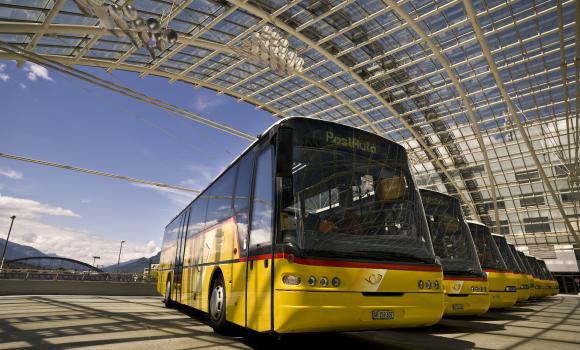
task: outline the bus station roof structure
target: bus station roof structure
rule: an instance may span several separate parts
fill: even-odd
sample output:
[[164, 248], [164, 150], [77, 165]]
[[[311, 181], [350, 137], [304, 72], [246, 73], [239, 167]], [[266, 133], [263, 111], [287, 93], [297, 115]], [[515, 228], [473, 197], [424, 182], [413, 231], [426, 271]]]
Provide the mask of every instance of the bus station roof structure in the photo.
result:
[[136, 0], [131, 2], [92, 0], [4, 0], [0, 5], [0, 58], [19, 61], [45, 59], [68, 66], [90, 66], [135, 72], [143, 77], [154, 75], [206, 88], [251, 104], [278, 117], [310, 116], [358, 127], [398, 142], [407, 148], [418, 185], [455, 195], [461, 199], [468, 217], [483, 222], [518, 245], [526, 245], [540, 257], [547, 257], [554, 253], [554, 245], [580, 244], [579, 96], [580, 56], [577, 2], [572, 0], [368, 0], [363, 1], [299, 0]]

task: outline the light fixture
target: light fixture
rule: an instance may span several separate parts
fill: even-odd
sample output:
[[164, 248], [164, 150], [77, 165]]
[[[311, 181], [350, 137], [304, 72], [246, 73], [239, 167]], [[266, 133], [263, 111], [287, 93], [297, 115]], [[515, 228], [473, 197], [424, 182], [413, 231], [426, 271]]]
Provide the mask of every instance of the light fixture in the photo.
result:
[[234, 47], [234, 50], [240, 54], [247, 57], [252, 62], [269, 66], [275, 71], [284, 75], [291, 75], [295, 72], [303, 72], [304, 59], [298, 56], [297, 52], [289, 47], [289, 41], [285, 38], [276, 30], [270, 26], [262, 26], [260, 32], [255, 32], [249, 37], [242, 41], [242, 45]]

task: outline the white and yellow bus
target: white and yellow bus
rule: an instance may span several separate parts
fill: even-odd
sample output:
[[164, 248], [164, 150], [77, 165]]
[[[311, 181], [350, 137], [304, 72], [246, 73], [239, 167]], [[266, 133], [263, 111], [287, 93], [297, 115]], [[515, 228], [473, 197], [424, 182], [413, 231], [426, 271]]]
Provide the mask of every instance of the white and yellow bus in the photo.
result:
[[493, 238], [508, 269], [509, 273], [511, 273], [515, 279], [517, 284], [517, 301], [522, 301], [527, 300], [530, 296], [530, 292], [529, 287], [528, 280], [525, 274], [520, 271], [519, 265], [510, 248], [506, 239], [503, 235], [493, 234]]
[[[509, 248], [511, 252], [517, 263], [518, 268], [517, 272], [521, 275], [524, 281], [525, 285], [518, 290], [518, 302], [528, 300], [531, 296], [531, 290], [533, 287], [533, 276], [528, 270], [522, 258], [524, 257], [523, 253], [519, 252], [513, 244], [508, 243]], [[524, 290], [527, 289], [527, 292]], [[524, 289], [523, 291], [520, 289]]]
[[351, 127], [309, 118], [288, 118], [278, 123], [264, 133], [167, 226], [161, 256], [158, 290], [167, 304], [178, 303], [209, 313], [209, 323], [218, 332], [229, 322], [260, 332], [283, 333], [375, 329], [432, 325], [441, 319], [443, 311], [442, 268], [435, 258], [419, 194], [409, 169], [404, 147], [376, 135]]
[[487, 274], [488, 282], [489, 286], [488, 291], [490, 295], [490, 309], [501, 309], [513, 306], [517, 301], [517, 279], [513, 273], [508, 269], [505, 263], [488, 227], [481, 223], [468, 221], [470, 230], [477, 249], [480, 263], [483, 269]]
[[478, 260], [477, 251], [468, 227], [463, 216], [459, 200], [446, 194], [426, 189], [420, 189], [421, 196], [430, 231], [435, 253], [442, 262], [444, 277], [445, 309], [444, 316], [463, 315], [476, 315], [484, 313], [489, 309], [490, 305], [487, 276], [483, 271]]

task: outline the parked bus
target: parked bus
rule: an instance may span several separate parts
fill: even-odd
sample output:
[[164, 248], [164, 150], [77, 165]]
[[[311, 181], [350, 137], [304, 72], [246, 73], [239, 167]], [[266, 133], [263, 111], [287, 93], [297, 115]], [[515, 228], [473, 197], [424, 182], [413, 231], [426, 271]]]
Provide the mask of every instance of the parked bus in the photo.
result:
[[538, 267], [536, 263], [536, 259], [531, 256], [525, 255], [525, 257], [533, 277], [534, 288], [531, 291], [530, 298], [538, 298], [543, 296], [543, 283], [541, 282], [541, 278]]
[[208, 313], [209, 324], [217, 331], [223, 330], [227, 321], [256, 331], [281, 333], [375, 329], [432, 325], [440, 320], [443, 310], [442, 268], [435, 258], [419, 194], [410, 171], [405, 150], [402, 146], [371, 133], [343, 125], [309, 118], [290, 118], [282, 120], [264, 133], [167, 226], [162, 250], [158, 290], [167, 304], [180, 303]]
[[443, 284], [445, 296], [445, 307], [444, 316], [453, 315], [475, 315], [484, 313], [489, 309], [490, 301], [487, 278], [480, 265], [476, 249], [467, 224], [463, 216], [459, 200], [446, 194], [426, 189], [420, 189], [420, 193], [428, 223], [435, 254], [440, 258], [443, 266]]
[[493, 234], [492, 236], [508, 269], [516, 280], [517, 282], [517, 301], [523, 301], [528, 299], [530, 294], [528, 280], [525, 273], [521, 271], [520, 267], [510, 248], [506, 239], [503, 235]]
[[528, 290], [527, 292], [528, 296], [525, 300], [529, 299], [531, 297], [531, 293], [533, 288], [533, 275], [529, 271], [525, 262], [525, 258], [523, 254], [517, 250], [513, 244], [508, 243], [509, 248], [517, 262], [519, 267], [519, 272], [524, 275], [526, 285]]
[[490, 232], [488, 227], [481, 223], [472, 221], [468, 221], [470, 231], [474, 240], [477, 250], [480, 263], [488, 278], [490, 299], [490, 309], [498, 309], [512, 307], [517, 301], [517, 281], [515, 277], [508, 269]]
[[541, 260], [531, 256], [527, 256], [528, 261], [531, 266], [534, 273], [535, 289], [535, 297], [542, 298], [548, 296], [551, 292], [551, 288], [549, 278], [545, 273], [542, 268], [540, 262]]
[[558, 283], [552, 274], [547, 267], [547, 266], [544, 260], [538, 259], [538, 262], [543, 275], [542, 275], [544, 279], [548, 289], [546, 292], [547, 296], [552, 296], [558, 294], [559, 290], [559, 286]]

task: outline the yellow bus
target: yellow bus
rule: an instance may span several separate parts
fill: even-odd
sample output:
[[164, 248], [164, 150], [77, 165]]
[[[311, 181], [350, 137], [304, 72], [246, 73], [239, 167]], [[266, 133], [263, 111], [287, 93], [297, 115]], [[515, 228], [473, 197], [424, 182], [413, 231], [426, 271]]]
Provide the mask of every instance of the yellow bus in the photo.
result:
[[222, 331], [228, 322], [260, 332], [284, 333], [375, 329], [432, 325], [439, 321], [443, 312], [442, 268], [434, 254], [419, 194], [409, 169], [404, 147], [379, 136], [344, 125], [308, 118], [288, 118], [279, 122], [264, 133], [167, 226], [162, 251], [157, 289], [167, 304], [180, 303], [208, 313], [209, 324], [217, 331]]
[[[531, 296], [531, 291], [533, 287], [533, 276], [528, 270], [522, 258], [525, 259], [524, 255], [516, 249], [514, 245], [510, 243], [508, 243], [509, 248], [517, 262], [518, 270], [517, 272], [523, 275], [524, 282], [526, 286], [524, 289], [527, 289], [527, 294], [525, 290], [523, 293], [518, 289], [518, 301], [523, 301], [528, 300]], [[524, 297], [520, 299], [522, 293]]]
[[490, 301], [487, 278], [480, 265], [476, 249], [467, 224], [463, 216], [459, 200], [446, 194], [426, 189], [419, 189], [431, 235], [434, 251], [441, 261], [443, 266], [444, 280], [445, 305], [444, 316], [459, 315], [475, 315], [484, 313], [489, 309]]
[[461, 210], [461, 205], [458, 199], [443, 193], [420, 188], [421, 198], [427, 219], [435, 253], [439, 258], [443, 266], [443, 288], [445, 295], [445, 307], [444, 316], [461, 315], [476, 315], [484, 313], [489, 309], [490, 300], [489, 298], [487, 277], [480, 266], [476, 248]]
[[543, 276], [538, 260], [534, 257], [530, 256], [526, 256], [528, 262], [531, 267], [534, 278], [534, 290], [531, 297], [540, 298], [546, 297], [549, 293], [549, 285]]
[[524, 301], [528, 299], [530, 295], [528, 280], [525, 273], [521, 272], [519, 265], [510, 248], [506, 239], [503, 235], [493, 234], [492, 236], [509, 271], [517, 282], [517, 301]]
[[514, 275], [508, 269], [490, 232], [488, 227], [481, 223], [472, 221], [468, 221], [470, 231], [476, 246], [480, 263], [487, 276], [489, 286], [488, 291], [490, 295], [490, 309], [498, 309], [512, 307], [517, 301], [517, 281]]
[[538, 259], [537, 261], [539, 265], [541, 274], [542, 274], [542, 279], [546, 285], [547, 289], [545, 293], [547, 297], [548, 296], [552, 296], [558, 294], [559, 290], [559, 286], [552, 274], [547, 267], [547, 266], [544, 260]]
[[535, 262], [535, 258], [524, 254], [525, 261], [527, 264], [528, 270], [532, 276], [532, 281], [530, 292], [530, 298], [537, 298], [541, 296], [542, 292], [542, 287], [540, 284], [540, 280], [539, 276]]

